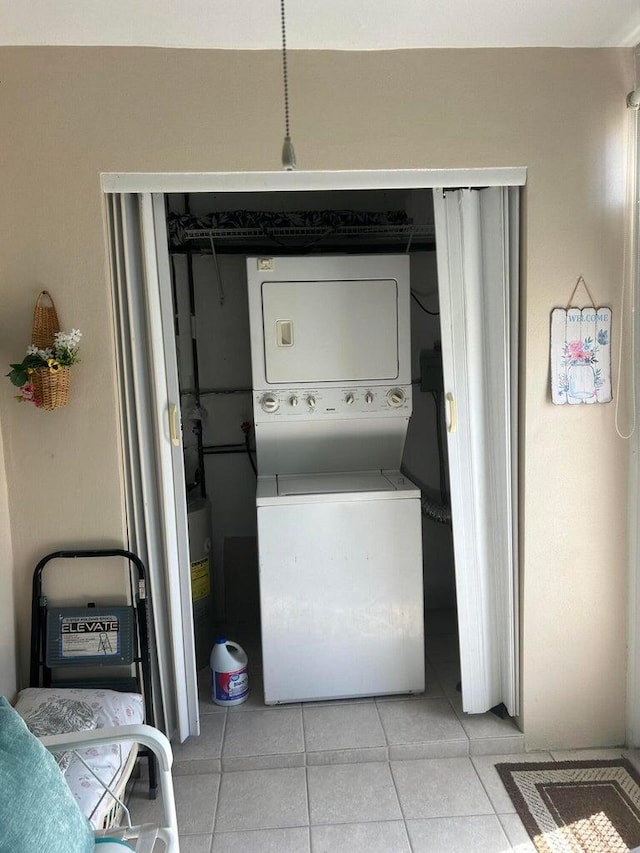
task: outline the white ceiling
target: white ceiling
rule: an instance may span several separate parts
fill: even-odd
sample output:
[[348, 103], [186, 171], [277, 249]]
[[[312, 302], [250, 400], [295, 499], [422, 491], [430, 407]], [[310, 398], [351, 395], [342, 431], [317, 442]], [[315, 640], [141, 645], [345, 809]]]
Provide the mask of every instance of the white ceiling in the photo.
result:
[[[636, 46], [640, 41], [640, 0], [287, 0], [287, 44], [290, 49], [374, 50], [431, 47], [517, 47], [540, 46], [583, 47]], [[197, 48], [246, 49], [272, 49], [280, 47], [280, 0], [0, 0], [0, 45], [138, 45]]]

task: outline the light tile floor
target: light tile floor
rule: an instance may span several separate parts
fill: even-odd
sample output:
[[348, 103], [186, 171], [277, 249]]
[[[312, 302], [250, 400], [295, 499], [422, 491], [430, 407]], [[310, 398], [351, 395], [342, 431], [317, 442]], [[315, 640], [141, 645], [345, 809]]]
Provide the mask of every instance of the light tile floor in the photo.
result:
[[[174, 747], [174, 780], [182, 853], [423, 853], [533, 853], [533, 848], [493, 766], [498, 762], [586, 757], [584, 752], [523, 753], [523, 737], [513, 722], [490, 713], [472, 717], [462, 712], [458, 683], [457, 643], [452, 613], [440, 612], [427, 622], [427, 686], [424, 694], [267, 707], [263, 705], [259, 641], [249, 633], [228, 633], [249, 651], [251, 696], [243, 705], [222, 709], [209, 700], [209, 672], [200, 672], [201, 736]], [[146, 798], [145, 781], [138, 781], [130, 798], [130, 808], [136, 821], [154, 820], [159, 806]], [[585, 753], [596, 757], [621, 755], [621, 749]]]

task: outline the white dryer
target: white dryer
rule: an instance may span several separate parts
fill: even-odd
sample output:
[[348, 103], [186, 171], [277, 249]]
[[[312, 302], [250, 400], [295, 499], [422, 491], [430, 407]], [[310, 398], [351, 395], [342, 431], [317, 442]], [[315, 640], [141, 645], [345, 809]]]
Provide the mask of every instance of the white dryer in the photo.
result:
[[259, 474], [307, 473], [399, 468], [411, 409], [410, 316], [409, 258], [405, 255], [385, 256], [344, 256], [247, 258], [247, 265], [256, 448]]
[[252, 258], [247, 259], [258, 479], [257, 504], [262, 644], [266, 703], [273, 703], [422, 691], [424, 687], [424, 641], [420, 493], [399, 471], [412, 404], [409, 335], [409, 257], [402, 255]]

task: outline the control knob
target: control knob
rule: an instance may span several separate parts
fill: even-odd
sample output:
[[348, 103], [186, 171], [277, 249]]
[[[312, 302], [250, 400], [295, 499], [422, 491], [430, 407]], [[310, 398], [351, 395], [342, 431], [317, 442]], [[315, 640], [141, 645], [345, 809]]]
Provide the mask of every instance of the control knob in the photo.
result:
[[405, 399], [405, 393], [402, 388], [394, 388], [389, 390], [387, 394], [387, 401], [389, 406], [393, 408], [398, 408], [404, 403]]
[[266, 393], [261, 397], [260, 402], [261, 407], [265, 413], [273, 413], [277, 411], [279, 407], [279, 399], [275, 394], [271, 393]]
[[310, 409], [315, 409], [316, 404], [316, 400], [315, 396], [311, 395], [310, 395], [308, 396], [307, 397], [307, 403]]
[[372, 393], [369, 390], [365, 395], [364, 400], [365, 398], [365, 403], [369, 405], [372, 404], [374, 398]]
[[289, 399], [289, 403], [292, 407], [296, 407], [297, 406], [299, 401], [297, 396], [296, 395], [292, 395]]
[[348, 406], [353, 404], [355, 399], [353, 394], [352, 393], [348, 393], [345, 397], [345, 402]]

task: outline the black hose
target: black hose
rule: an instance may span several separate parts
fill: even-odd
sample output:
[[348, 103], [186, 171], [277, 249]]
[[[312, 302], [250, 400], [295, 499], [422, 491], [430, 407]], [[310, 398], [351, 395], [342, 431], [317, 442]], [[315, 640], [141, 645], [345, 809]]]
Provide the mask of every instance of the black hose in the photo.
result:
[[246, 450], [249, 460], [251, 466], [255, 476], [257, 477], [257, 469], [252, 453], [251, 449], [249, 445], [249, 437], [247, 434], [245, 442], [246, 446]]
[[450, 502], [447, 486], [447, 479], [445, 462], [444, 457], [443, 436], [442, 431], [442, 402], [439, 392], [431, 391], [432, 396], [434, 400], [436, 412], [436, 425], [439, 462], [440, 500], [445, 506], [449, 506]]
[[442, 402], [439, 392], [431, 391], [435, 405], [437, 440], [439, 459], [439, 473], [440, 487], [438, 500], [434, 489], [429, 487], [403, 465], [400, 470], [421, 489], [421, 507], [423, 515], [438, 523], [452, 525], [450, 502], [447, 485], [447, 477], [444, 453], [442, 423]]
[[252, 427], [252, 424], [248, 422], [244, 422], [242, 425], [242, 430], [244, 434], [245, 440], [245, 444], [246, 452], [248, 456], [254, 474], [257, 479], [257, 468], [255, 463], [250, 445], [250, 435]]
[[451, 508], [437, 499], [435, 490], [426, 485], [422, 480], [411, 471], [402, 463], [400, 471], [421, 490], [421, 504], [422, 514], [430, 519], [439, 523], [451, 525], [452, 521], [451, 512]]

